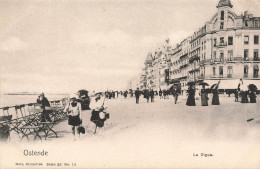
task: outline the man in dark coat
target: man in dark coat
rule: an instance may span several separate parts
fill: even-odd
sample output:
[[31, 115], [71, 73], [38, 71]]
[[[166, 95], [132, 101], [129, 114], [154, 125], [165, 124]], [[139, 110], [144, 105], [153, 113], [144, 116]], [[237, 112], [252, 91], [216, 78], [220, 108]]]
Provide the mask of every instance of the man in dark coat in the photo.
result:
[[44, 93], [42, 93], [42, 95], [41, 93], [37, 99], [37, 103], [40, 104], [41, 104], [41, 109], [42, 107], [43, 111], [41, 115], [41, 120], [42, 122], [46, 122], [46, 120], [50, 122], [52, 121], [49, 115], [50, 111], [46, 110], [46, 107], [50, 107], [50, 104], [48, 100], [44, 95]]
[[154, 102], [154, 92], [152, 88], [149, 93], [151, 94], [149, 94], [151, 98], [151, 102]]
[[175, 104], [177, 104], [178, 96], [179, 95], [177, 89], [175, 87], [173, 90], [173, 94], [175, 102]]
[[161, 100], [162, 97], [162, 90], [160, 88], [159, 94]]
[[136, 103], [137, 104], [139, 104], [139, 98], [141, 93], [138, 87], [136, 91], [135, 90]]
[[145, 93], [146, 98], [147, 100], [147, 104], [149, 101], [150, 93], [148, 89], [147, 89]]

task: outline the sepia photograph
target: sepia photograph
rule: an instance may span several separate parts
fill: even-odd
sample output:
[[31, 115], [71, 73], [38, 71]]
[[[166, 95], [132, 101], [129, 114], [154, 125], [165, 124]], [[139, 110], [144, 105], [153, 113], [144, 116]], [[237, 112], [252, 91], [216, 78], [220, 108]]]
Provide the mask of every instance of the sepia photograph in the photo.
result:
[[0, 169], [63, 169], [128, 168], [217, 169], [260, 169], [260, 77], [259, 73], [260, 59], [260, 0], [254, 0], [46, 0], [0, 0]]

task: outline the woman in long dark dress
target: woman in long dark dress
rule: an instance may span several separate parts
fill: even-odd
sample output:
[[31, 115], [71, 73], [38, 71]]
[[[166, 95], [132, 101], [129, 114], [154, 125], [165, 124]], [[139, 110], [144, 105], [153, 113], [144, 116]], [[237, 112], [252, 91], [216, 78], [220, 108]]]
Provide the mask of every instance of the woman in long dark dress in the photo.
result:
[[208, 94], [205, 89], [205, 87], [203, 87], [203, 89], [201, 91], [201, 106], [208, 106], [208, 101], [209, 97], [208, 99]]
[[241, 103], [248, 103], [248, 92], [246, 91], [241, 91]]
[[195, 91], [194, 86], [191, 85], [191, 87], [190, 85], [188, 91], [187, 89], [188, 94], [188, 98], [186, 104], [188, 106], [196, 106], [195, 99]]
[[250, 104], [251, 103], [256, 103], [256, 93], [253, 91], [249, 91]]
[[220, 82], [219, 80], [218, 85], [217, 83], [212, 91], [213, 95], [212, 101], [212, 105], [220, 105], [219, 98], [218, 90]]

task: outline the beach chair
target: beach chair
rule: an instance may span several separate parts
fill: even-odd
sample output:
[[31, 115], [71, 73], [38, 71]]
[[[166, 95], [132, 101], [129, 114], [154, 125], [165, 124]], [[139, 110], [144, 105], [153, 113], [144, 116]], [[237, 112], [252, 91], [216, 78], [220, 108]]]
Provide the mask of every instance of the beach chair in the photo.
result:
[[12, 118], [12, 115], [3, 115], [5, 116], [0, 116], [0, 140], [2, 141], [9, 140], [10, 142], [10, 122]]
[[29, 142], [29, 135], [34, 135], [34, 139], [36, 139], [38, 136], [41, 140], [41, 136], [39, 134], [40, 130], [41, 132], [41, 127], [39, 124], [40, 117], [41, 115], [42, 109], [39, 109], [39, 112], [32, 112], [33, 109], [31, 110], [28, 109], [28, 111], [29, 115], [26, 115], [25, 106], [26, 105], [22, 105], [18, 106], [15, 106], [15, 108], [17, 120], [16, 119], [17, 125], [17, 129], [18, 127], [21, 134], [22, 134], [21, 139], [22, 141], [25, 136]]

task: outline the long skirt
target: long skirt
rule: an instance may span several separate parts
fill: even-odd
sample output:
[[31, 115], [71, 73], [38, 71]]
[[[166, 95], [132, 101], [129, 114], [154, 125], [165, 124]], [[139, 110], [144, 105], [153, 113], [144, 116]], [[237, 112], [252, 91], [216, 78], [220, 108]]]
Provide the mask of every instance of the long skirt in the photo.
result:
[[201, 96], [201, 106], [208, 106], [208, 98], [207, 93], [202, 93]]
[[241, 103], [248, 103], [248, 99], [247, 94], [246, 92], [241, 92]]
[[187, 106], [196, 106], [195, 99], [194, 95], [189, 95], [186, 103]]
[[219, 97], [218, 93], [213, 93], [212, 104], [213, 105], [220, 105], [219, 98]]
[[250, 103], [256, 103], [256, 96], [250, 96]]

